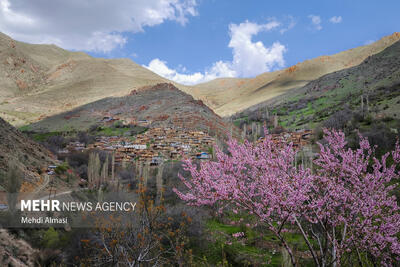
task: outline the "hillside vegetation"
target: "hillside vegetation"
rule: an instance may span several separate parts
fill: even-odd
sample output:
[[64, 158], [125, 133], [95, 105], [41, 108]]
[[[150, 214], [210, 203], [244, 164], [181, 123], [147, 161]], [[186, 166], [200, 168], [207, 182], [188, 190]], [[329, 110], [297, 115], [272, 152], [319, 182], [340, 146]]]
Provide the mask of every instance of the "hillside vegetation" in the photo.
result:
[[276, 115], [280, 126], [289, 130], [308, 129], [316, 129], [319, 136], [321, 132], [318, 129], [325, 127], [345, 130], [348, 135], [356, 137], [355, 130], [360, 132], [369, 137], [373, 144], [378, 144], [384, 150], [388, 150], [393, 146], [400, 129], [400, 42], [395, 43], [381, 52], [366, 59], [358, 66], [328, 74], [312, 82], [301, 88], [291, 90], [280, 96], [250, 108], [245, 111], [231, 116], [238, 126], [254, 123], [262, 123]]

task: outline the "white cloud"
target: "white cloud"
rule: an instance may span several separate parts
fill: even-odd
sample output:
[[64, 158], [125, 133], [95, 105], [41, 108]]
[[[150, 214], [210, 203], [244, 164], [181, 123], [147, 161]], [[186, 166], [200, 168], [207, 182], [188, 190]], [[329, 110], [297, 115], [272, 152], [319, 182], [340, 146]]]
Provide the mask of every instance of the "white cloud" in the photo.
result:
[[314, 28], [319, 31], [320, 30], [322, 30], [321, 22], [321, 17], [316, 15], [310, 15], [307, 17], [311, 19], [311, 22]]
[[227, 47], [232, 48], [233, 60], [229, 62], [225, 61], [219, 61], [215, 63], [203, 73], [198, 72], [191, 74], [180, 73], [176, 70], [169, 68], [166, 62], [159, 59], [155, 59], [150, 62], [147, 68], [164, 77], [177, 82], [185, 84], [194, 84], [211, 80], [220, 77], [249, 77], [257, 75], [261, 73], [271, 71], [279, 67], [283, 67], [285, 63], [283, 55], [286, 51], [286, 47], [278, 42], [274, 42], [270, 47], [266, 47], [261, 41], [253, 42], [252, 37], [263, 31], [269, 31], [281, 25], [276, 21], [271, 21], [265, 24], [258, 24], [247, 21], [240, 24], [231, 24], [229, 28], [231, 39]]
[[342, 22], [342, 17], [340, 16], [334, 16], [330, 18], [329, 21], [334, 24], [337, 24]]
[[278, 42], [274, 42], [270, 47], [265, 47], [261, 41], [255, 42], [252, 41], [252, 37], [262, 31], [268, 31], [279, 26], [278, 22], [274, 21], [261, 25], [247, 21], [238, 25], [234, 24], [230, 25], [231, 40], [228, 46], [233, 49], [233, 54], [232, 69], [236, 71], [237, 75], [241, 77], [245, 77], [254, 76], [263, 72], [271, 71], [275, 66], [280, 67], [284, 66], [283, 54], [286, 50], [285, 46], [284, 46]]
[[289, 15], [288, 17], [287, 15], [287, 18], [289, 22], [288, 22], [286, 27], [283, 27], [280, 31], [281, 34], [283, 34], [288, 31], [295, 27], [296, 23], [296, 22], [293, 16]]
[[231, 70], [227, 63], [220, 61], [216, 62], [211, 68], [203, 73], [199, 72], [193, 73], [192, 74], [180, 73], [176, 70], [168, 67], [166, 62], [156, 58], [151, 61], [148, 66], [144, 66], [147, 68], [163, 77], [168, 79], [182, 84], [191, 85], [199, 83], [208, 81], [220, 77], [235, 77], [235, 72]]
[[196, 16], [196, 0], [118, 0], [118, 2], [107, 0], [82, 0], [78, 1], [64, 0], [37, 0], [33, 1], [25, 0], [0, 0], [0, 31], [18, 40], [33, 43], [53, 43], [67, 49], [107, 52], [124, 45], [127, 41], [123, 34], [125, 32], [141, 32], [143, 28], [157, 25], [169, 20], [175, 21], [183, 25], [187, 22], [189, 16]]

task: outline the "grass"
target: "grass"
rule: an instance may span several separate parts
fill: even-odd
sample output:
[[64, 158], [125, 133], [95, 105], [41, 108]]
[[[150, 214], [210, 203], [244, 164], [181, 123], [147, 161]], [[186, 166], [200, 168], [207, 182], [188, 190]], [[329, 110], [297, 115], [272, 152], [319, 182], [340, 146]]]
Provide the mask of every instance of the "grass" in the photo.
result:
[[31, 130], [31, 127], [29, 125], [25, 125], [18, 128], [21, 132], [27, 132]]
[[100, 126], [96, 132], [96, 135], [111, 136], [122, 136], [126, 134], [128, 132], [130, 132], [135, 135], [144, 133], [145, 132], [149, 129], [144, 127], [138, 126], [136, 126], [132, 128], [130, 127], [126, 127], [120, 126], [122, 127], [109, 126], [111, 127], [104, 126]]
[[[259, 233], [257, 233], [249, 228], [244, 228], [243, 226], [233, 225], [229, 225], [222, 223], [215, 219], [210, 219], [206, 225], [207, 229], [212, 237], [215, 241], [212, 245], [208, 246], [202, 253], [205, 258], [210, 262], [218, 264], [227, 261], [230, 265], [251, 266], [255, 264], [261, 266], [281, 266], [281, 252], [258, 247], [254, 245], [254, 239], [257, 238]], [[247, 239], [244, 243], [243, 240], [237, 239], [232, 237], [232, 234], [243, 231], [244, 231]], [[231, 219], [233, 220], [237, 219], [236, 217]]]
[[100, 127], [102, 128], [98, 131], [97, 132], [98, 135], [111, 136], [122, 136], [131, 129], [127, 128], [122, 128], [104, 127]]
[[[226, 224], [215, 218], [207, 221], [206, 227], [212, 237], [217, 241], [203, 252], [207, 259], [215, 263], [223, 261], [222, 255], [226, 256], [229, 263], [244, 266], [258, 265], [265, 266], [281, 266], [282, 262], [282, 257], [280, 241], [271, 231], [261, 231], [247, 226], [243, 223], [239, 224], [240, 218], [244, 218], [244, 221], [254, 221], [254, 218], [248, 215], [243, 217], [241, 214], [227, 213], [226, 215], [230, 221], [236, 222], [234, 225]], [[309, 249], [300, 233], [284, 233], [283, 235], [294, 251], [306, 251]], [[245, 239], [236, 239], [231, 235], [238, 232], [245, 232]], [[257, 242], [259, 242], [260, 237], [269, 245], [261, 247], [257, 246]], [[305, 262], [309, 261], [306, 258]]]
[[33, 134], [33, 136], [32, 137], [34, 141], [41, 142], [48, 140], [46, 139], [52, 136], [56, 136], [64, 134], [61, 132], [49, 132], [47, 133], [37, 133]]
[[[223, 221], [217, 218], [210, 219], [206, 224], [206, 228], [212, 238], [216, 240], [215, 245], [209, 247], [203, 252], [205, 256], [215, 264], [223, 260], [222, 255], [226, 254], [229, 264], [244, 266], [281, 266], [283, 260], [282, 247], [278, 238], [270, 231], [265, 228], [246, 226], [246, 223], [253, 223], [258, 221], [255, 217], [246, 213], [237, 214], [232, 212], [225, 212]], [[300, 252], [308, 251], [308, 248], [301, 234], [296, 232], [287, 232], [282, 234], [293, 250]], [[300, 260], [303, 266], [313, 266], [310, 258], [305, 258]], [[238, 232], [245, 232], [245, 239], [235, 238], [231, 235]], [[310, 240], [313, 246], [317, 246], [314, 240]], [[234, 224], [227, 224], [226, 221], [235, 222]]]
[[207, 222], [207, 228], [212, 231], [218, 231], [231, 235], [233, 234], [241, 231], [241, 228], [238, 226], [230, 225], [226, 225], [219, 222], [215, 219], [213, 219]]

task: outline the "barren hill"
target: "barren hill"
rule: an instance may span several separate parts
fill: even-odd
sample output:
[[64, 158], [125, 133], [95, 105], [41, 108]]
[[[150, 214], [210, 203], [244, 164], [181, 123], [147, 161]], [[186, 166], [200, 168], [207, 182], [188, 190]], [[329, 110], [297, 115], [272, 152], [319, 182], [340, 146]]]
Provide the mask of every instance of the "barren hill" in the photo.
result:
[[0, 32], [0, 89], [0, 116], [15, 125], [21, 125], [35, 121], [48, 115], [65, 111], [106, 97], [127, 95], [130, 91], [146, 85], [153, 85], [166, 80], [152, 72], [128, 59], [108, 59], [94, 58], [84, 53], [78, 52], [70, 52], [52, 45], [34, 45], [15, 41]]
[[191, 96], [183, 92], [170, 83], [161, 83], [154, 86], [150, 86], [144, 87], [139, 90], [133, 90], [129, 95], [121, 97], [109, 97], [81, 106], [70, 111], [59, 114], [54, 116], [50, 116], [36, 123], [31, 124], [28, 130], [38, 132], [63, 131], [85, 130], [94, 125], [116, 123], [115, 122], [133, 124], [142, 123], [146, 124], [150, 127], [167, 127], [197, 129], [214, 133], [225, 135], [230, 131], [230, 127], [216, 114], [200, 100], [196, 100]]
[[41, 169], [45, 168], [54, 161], [51, 154], [47, 149], [31, 140], [19, 131], [2, 119], [0, 117], [0, 175], [5, 173], [9, 167], [9, 163], [13, 163], [25, 176], [25, 181], [33, 183], [38, 181], [39, 177], [37, 173], [41, 172]]
[[311, 60], [307, 60], [285, 69], [276, 72], [264, 73], [254, 78], [248, 79], [238, 79], [234, 78], [218, 79], [195, 86], [190, 92], [193, 95], [202, 100], [213, 109], [218, 114], [222, 116], [230, 115], [272, 98], [280, 95], [292, 89], [299, 88], [305, 85], [309, 82], [329, 73], [352, 67], [360, 64], [368, 57], [381, 51], [390, 46], [400, 39], [400, 33], [395, 33], [374, 43], [352, 49], [330, 56], [322, 56]]

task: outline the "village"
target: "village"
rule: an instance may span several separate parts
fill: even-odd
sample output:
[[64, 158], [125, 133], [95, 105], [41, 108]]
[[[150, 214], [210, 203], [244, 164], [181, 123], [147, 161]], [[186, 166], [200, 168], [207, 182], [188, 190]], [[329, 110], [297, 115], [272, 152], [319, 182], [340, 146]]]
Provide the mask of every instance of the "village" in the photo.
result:
[[[59, 153], [82, 152], [90, 150], [100, 150], [107, 151], [114, 154], [116, 164], [119, 165], [129, 162], [136, 162], [152, 165], [158, 165], [169, 160], [178, 160], [185, 158], [207, 160], [212, 159], [213, 155], [212, 150], [215, 144], [215, 139], [202, 131], [187, 130], [182, 128], [150, 128], [145, 132], [134, 137], [118, 136], [98, 136], [94, 143], [86, 145], [77, 141], [69, 143], [65, 149], [59, 151]], [[309, 144], [314, 133], [308, 129], [296, 132], [284, 132], [271, 135], [273, 142], [292, 142], [294, 146], [300, 148]], [[262, 138], [257, 141], [262, 141]]]
[[277, 134], [271, 134], [272, 141], [276, 144], [277, 143], [285, 142], [288, 143], [293, 143], [293, 147], [297, 148], [301, 148], [306, 146], [310, 144], [314, 133], [312, 130], [299, 130], [301, 131], [289, 132], [284, 132]]
[[107, 151], [114, 154], [115, 160], [115, 164], [120, 165], [130, 162], [138, 161], [140, 163], [152, 165], [158, 165], [169, 160], [178, 160], [182, 158], [188, 158], [206, 160], [212, 158], [212, 148], [215, 143], [215, 139], [211, 137], [207, 134], [201, 131], [195, 131], [177, 128], [150, 128], [145, 132], [134, 137], [116, 136], [97, 136], [95, 142], [86, 146], [84, 143], [76, 142], [70, 142], [65, 149], [58, 152], [63, 153], [82, 152], [90, 150], [100, 150]]

